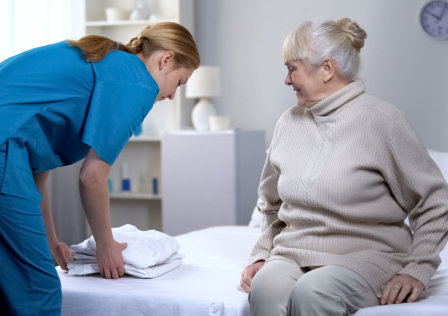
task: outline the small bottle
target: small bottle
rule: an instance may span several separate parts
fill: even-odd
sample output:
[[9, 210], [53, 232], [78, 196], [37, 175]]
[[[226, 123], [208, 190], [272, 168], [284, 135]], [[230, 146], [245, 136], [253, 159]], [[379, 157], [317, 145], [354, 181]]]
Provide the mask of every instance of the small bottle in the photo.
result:
[[152, 180], [153, 188], [153, 195], [158, 195], [158, 180], [155, 176]]
[[107, 182], [108, 184], [108, 188], [109, 194], [113, 193], [113, 183], [112, 179], [109, 178]]
[[121, 168], [121, 180], [122, 188], [121, 188], [123, 192], [130, 192], [131, 190], [131, 184], [129, 175], [128, 170], [127, 163], [122, 163]]
[[139, 184], [139, 192], [142, 193], [148, 193], [151, 191], [150, 186], [149, 176], [147, 174], [143, 173], [141, 175], [140, 173]]

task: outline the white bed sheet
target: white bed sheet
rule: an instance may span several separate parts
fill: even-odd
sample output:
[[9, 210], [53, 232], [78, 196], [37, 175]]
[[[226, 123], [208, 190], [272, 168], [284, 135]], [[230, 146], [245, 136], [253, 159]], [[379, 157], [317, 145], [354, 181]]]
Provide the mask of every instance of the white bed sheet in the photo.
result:
[[[240, 274], [246, 263], [251, 250], [259, 235], [259, 228], [243, 226], [218, 226], [192, 232], [175, 237], [181, 246], [180, 252], [185, 254], [184, 264], [179, 268], [155, 279], [142, 279], [126, 276], [117, 280], [108, 280], [97, 276], [71, 277], [58, 268], [63, 293], [62, 316], [134, 315], [175, 316], [190, 315], [199, 316], [203, 315], [246, 316], [250, 315], [247, 295], [239, 289]], [[448, 316], [448, 251], [446, 247], [442, 254], [443, 260], [428, 289], [424, 292], [420, 301], [415, 303], [364, 308], [357, 312], [354, 316]]]
[[259, 229], [245, 226], [221, 226], [192, 232], [175, 237], [181, 246], [180, 253], [185, 255], [184, 262], [182, 266], [160, 277], [153, 279], [141, 279], [128, 276], [115, 280], [102, 279], [99, 275], [79, 277], [73, 277], [58, 269], [61, 281], [63, 297], [62, 308], [62, 315], [67, 316], [136, 315], [174, 316], [181, 315], [209, 315], [238, 316], [249, 315], [249, 307], [247, 301], [247, 294], [239, 290], [240, 273], [247, 263], [247, 259], [253, 245], [258, 237]]

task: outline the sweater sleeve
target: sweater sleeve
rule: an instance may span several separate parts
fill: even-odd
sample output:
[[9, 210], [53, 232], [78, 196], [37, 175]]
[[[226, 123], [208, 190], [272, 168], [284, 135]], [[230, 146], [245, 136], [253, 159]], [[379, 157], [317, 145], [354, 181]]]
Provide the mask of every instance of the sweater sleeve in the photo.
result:
[[390, 155], [385, 173], [385, 177], [397, 201], [408, 214], [410, 224], [413, 231], [413, 241], [405, 264], [399, 274], [407, 274], [421, 281], [426, 289], [430, 279], [435, 272], [440, 262], [439, 254], [448, 240], [448, 186], [441, 173], [414, 131], [403, 116], [393, 121], [389, 129], [389, 141]]
[[257, 204], [258, 210], [262, 213], [263, 217], [261, 229], [262, 233], [259, 239], [253, 249], [248, 263], [253, 263], [260, 260], [267, 260], [273, 247], [273, 240], [278, 233], [286, 226], [278, 217], [278, 212], [282, 203], [278, 193], [278, 189], [277, 186], [280, 173], [277, 167], [272, 164], [271, 159], [271, 150], [275, 144], [276, 132], [274, 132], [273, 139], [264, 166], [261, 177], [260, 185], [258, 191], [259, 198]]

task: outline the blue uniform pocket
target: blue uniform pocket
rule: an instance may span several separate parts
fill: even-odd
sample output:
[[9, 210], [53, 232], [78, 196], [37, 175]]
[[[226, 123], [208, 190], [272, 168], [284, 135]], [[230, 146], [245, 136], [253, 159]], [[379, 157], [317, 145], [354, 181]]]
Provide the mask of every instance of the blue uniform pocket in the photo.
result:
[[26, 147], [22, 144], [18, 143], [13, 140], [9, 139], [6, 143], [2, 145], [0, 155], [0, 193], [27, 199], [40, 203], [42, 199], [42, 197], [35, 183], [29, 162], [28, 152]]

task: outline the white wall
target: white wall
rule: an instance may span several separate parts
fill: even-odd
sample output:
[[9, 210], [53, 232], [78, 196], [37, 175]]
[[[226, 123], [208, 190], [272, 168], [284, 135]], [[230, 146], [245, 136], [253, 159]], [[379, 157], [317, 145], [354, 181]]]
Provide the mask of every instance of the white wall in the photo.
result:
[[0, 40], [2, 44], [0, 47], [0, 62], [9, 57], [31, 48], [57, 42], [68, 38], [75, 39], [83, 35], [83, 24], [84, 2], [77, 0], [1, 0], [0, 5]]
[[231, 116], [234, 127], [253, 129], [265, 129], [269, 143], [278, 117], [289, 107], [296, 103], [292, 89], [283, 85], [286, 72], [281, 56], [281, 49], [284, 38], [303, 21], [337, 19], [347, 16], [358, 22], [366, 31], [368, 35], [365, 46], [361, 52], [362, 66], [360, 77], [365, 81], [368, 92], [393, 103], [404, 111], [426, 145], [433, 149], [448, 150], [448, 54], [448, 41], [435, 41], [423, 32], [419, 24], [419, 11], [428, 0], [318, 0], [310, 1], [288, 0], [271, 1], [251, 0], [196, 0], [195, 30], [203, 64], [222, 66], [224, 96], [215, 100], [219, 113]]

